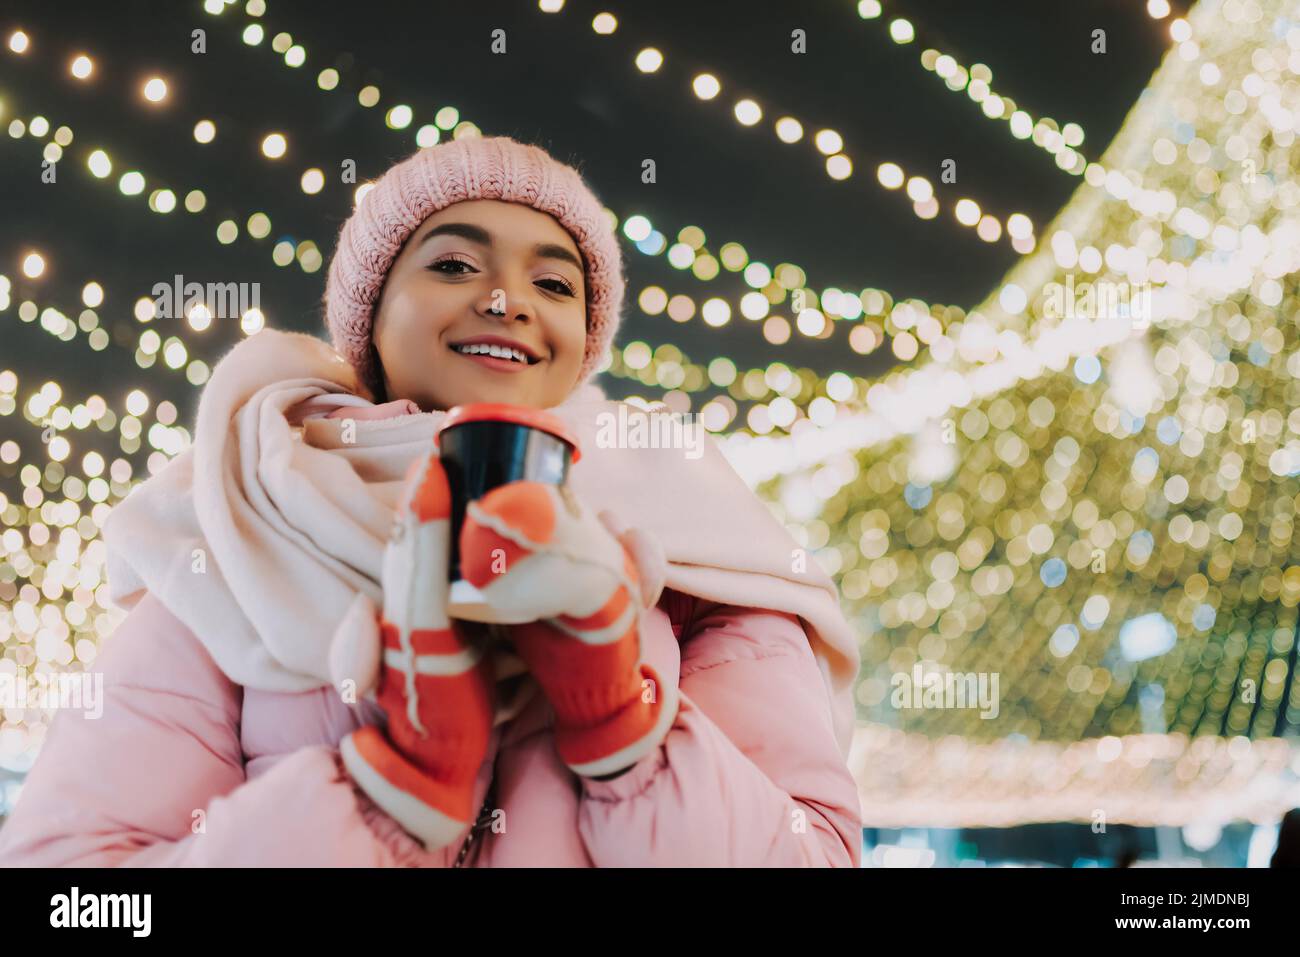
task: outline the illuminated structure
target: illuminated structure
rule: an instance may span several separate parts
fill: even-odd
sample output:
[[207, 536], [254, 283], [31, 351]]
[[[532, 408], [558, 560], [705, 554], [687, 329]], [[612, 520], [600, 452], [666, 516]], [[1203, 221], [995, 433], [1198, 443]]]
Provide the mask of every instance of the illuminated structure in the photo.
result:
[[[1293, 534], [1300, 501], [1300, 340], [1295, 273], [1300, 267], [1300, 188], [1295, 181], [1295, 130], [1300, 124], [1300, 21], [1286, 18], [1286, 3], [1203, 3], [1170, 28], [1176, 43], [1101, 162], [1045, 233], [1042, 248], [1021, 261], [964, 323], [947, 326], [949, 359], [898, 372], [870, 388], [865, 406], [809, 439], [730, 440], [751, 479], [778, 475], [764, 487], [840, 581], [845, 605], [862, 629], [863, 673], [858, 695], [863, 720], [854, 762], [869, 823], [885, 826], [1001, 825], [1031, 821], [1173, 824], [1272, 821], [1299, 803], [1300, 674], [1296, 667], [1300, 556]], [[924, 673], [998, 674], [1001, 701], [995, 718], [976, 707], [900, 709], [892, 704], [899, 681], [919, 663]], [[1078, 283], [1150, 284], [1152, 315], [1125, 299], [1115, 309], [1051, 319], [1051, 289], [1072, 274]]]

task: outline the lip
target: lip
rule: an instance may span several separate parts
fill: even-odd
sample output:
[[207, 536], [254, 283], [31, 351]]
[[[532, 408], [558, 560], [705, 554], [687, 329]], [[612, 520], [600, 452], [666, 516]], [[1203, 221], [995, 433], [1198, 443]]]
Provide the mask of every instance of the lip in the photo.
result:
[[525, 354], [531, 361], [529, 365], [535, 364], [542, 358], [536, 350], [521, 342], [498, 335], [487, 334], [470, 337], [452, 342], [448, 345], [455, 351], [454, 347], [479, 344], [494, 345], [517, 349]]

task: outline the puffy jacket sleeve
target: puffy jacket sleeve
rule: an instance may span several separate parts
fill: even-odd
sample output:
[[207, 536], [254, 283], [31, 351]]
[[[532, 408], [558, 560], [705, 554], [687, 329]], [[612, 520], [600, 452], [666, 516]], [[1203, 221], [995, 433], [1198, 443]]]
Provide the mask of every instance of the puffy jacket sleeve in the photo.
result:
[[662, 745], [623, 775], [603, 782], [583, 777], [579, 829], [595, 866], [710, 867], [861, 866], [861, 814], [857, 787], [836, 742], [826, 692], [810, 644], [796, 615], [702, 602], [683, 631], [679, 715]]
[[301, 747], [252, 780], [246, 779], [240, 733], [242, 690], [223, 674], [195, 636], [158, 601], [146, 593], [105, 643], [93, 668], [103, 674], [102, 712], [57, 711], [37, 761], [24, 783], [14, 811], [0, 831], [0, 866], [402, 866], [425, 862], [427, 852], [351, 783], [333, 747]]

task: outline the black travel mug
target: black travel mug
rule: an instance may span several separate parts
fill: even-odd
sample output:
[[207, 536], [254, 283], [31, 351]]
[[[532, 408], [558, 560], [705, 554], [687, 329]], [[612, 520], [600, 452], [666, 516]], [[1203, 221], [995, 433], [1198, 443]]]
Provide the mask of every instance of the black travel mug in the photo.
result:
[[488, 611], [479, 590], [460, 576], [459, 538], [469, 502], [476, 501], [496, 487], [519, 480], [536, 481], [561, 486], [566, 482], [571, 463], [580, 460], [578, 443], [566, 425], [555, 415], [533, 408], [500, 403], [478, 403], [451, 408], [437, 436], [440, 460], [446, 474], [451, 496], [451, 538], [450, 542], [448, 616], [467, 621], [485, 621]]

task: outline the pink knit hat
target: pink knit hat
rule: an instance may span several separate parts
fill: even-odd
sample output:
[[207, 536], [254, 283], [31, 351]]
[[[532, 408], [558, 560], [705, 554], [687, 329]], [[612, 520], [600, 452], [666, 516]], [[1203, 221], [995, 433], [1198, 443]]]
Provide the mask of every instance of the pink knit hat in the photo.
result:
[[342, 227], [328, 273], [325, 297], [325, 318], [335, 350], [354, 366], [361, 380], [376, 398], [382, 394], [382, 380], [372, 339], [373, 310], [389, 270], [408, 238], [428, 216], [459, 201], [492, 199], [523, 204], [551, 215], [570, 233], [584, 258], [587, 293], [587, 340], [577, 388], [587, 382], [608, 351], [618, 325], [625, 286], [619, 242], [602, 205], [575, 169], [556, 160], [542, 149], [504, 137], [469, 136], [424, 148], [392, 167], [374, 184]]

